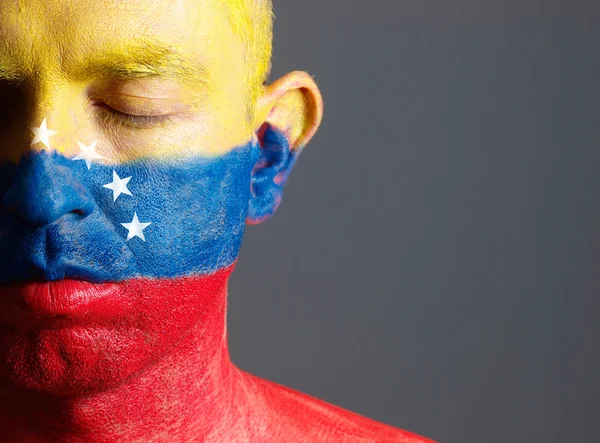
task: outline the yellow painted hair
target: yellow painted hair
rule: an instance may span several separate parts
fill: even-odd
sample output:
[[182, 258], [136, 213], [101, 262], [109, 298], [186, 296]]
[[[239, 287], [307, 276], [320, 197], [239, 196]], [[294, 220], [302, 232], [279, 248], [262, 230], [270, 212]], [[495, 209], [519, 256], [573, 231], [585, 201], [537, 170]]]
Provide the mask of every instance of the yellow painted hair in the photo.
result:
[[250, 109], [254, 106], [259, 92], [259, 87], [266, 81], [271, 69], [272, 42], [273, 36], [273, 15], [272, 0], [223, 0], [228, 8], [233, 27], [246, 45], [246, 57], [245, 64], [247, 68], [246, 72], [247, 78], [246, 83], [250, 101], [249, 105]]

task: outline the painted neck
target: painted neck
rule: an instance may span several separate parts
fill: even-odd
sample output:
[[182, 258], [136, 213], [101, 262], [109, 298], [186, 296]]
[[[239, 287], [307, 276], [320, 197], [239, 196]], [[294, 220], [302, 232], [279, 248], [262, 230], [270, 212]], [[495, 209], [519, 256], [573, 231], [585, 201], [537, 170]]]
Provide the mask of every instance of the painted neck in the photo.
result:
[[160, 441], [203, 440], [206, 436], [239, 426], [240, 412], [235, 407], [244, 401], [239, 384], [243, 383], [243, 375], [230, 361], [227, 344], [226, 317], [227, 273], [220, 284], [210, 286], [212, 293], [206, 293], [206, 284], [199, 291], [194, 287], [199, 282], [193, 278], [180, 280], [170, 289], [187, 292], [189, 296], [201, 297], [200, 315], [189, 331], [181, 337], [177, 345], [164, 351], [167, 355], [115, 387], [98, 393], [83, 395], [57, 395], [3, 386], [0, 391], [0, 430], [6, 441], [84, 441], [89, 442], [112, 441]]

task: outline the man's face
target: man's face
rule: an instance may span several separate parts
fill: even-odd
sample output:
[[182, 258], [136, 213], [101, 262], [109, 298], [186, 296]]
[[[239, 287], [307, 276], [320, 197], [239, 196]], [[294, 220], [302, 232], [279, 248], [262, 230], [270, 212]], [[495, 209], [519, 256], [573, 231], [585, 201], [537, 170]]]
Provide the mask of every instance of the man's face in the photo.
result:
[[[111, 387], [148, 365], [202, 319], [203, 313], [211, 312], [211, 293], [224, 293], [223, 282], [201, 276], [225, 275], [236, 259], [248, 211], [252, 175], [260, 150], [252, 125], [248, 123], [243, 46], [230, 24], [222, 0], [186, 1], [144, 0], [0, 0], [0, 246], [4, 257], [0, 261], [0, 375], [22, 386], [56, 393], [91, 391]], [[197, 275], [204, 283], [190, 290], [160, 280]], [[24, 290], [23, 283], [56, 281], [56, 285], [30, 285]]]

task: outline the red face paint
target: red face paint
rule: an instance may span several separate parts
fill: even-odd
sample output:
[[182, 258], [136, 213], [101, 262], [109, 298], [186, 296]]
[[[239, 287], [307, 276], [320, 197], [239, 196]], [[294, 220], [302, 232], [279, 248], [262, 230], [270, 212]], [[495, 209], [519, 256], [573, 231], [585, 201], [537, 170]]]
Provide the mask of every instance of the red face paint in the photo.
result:
[[215, 335], [214, 340], [219, 340], [224, 331], [222, 324], [226, 300], [226, 285], [232, 266], [211, 275], [170, 279], [133, 279], [118, 283], [94, 284], [78, 281], [66, 281], [18, 284], [0, 288], [0, 369], [2, 374], [18, 386], [55, 394], [66, 395], [105, 390], [113, 387], [174, 348], [183, 335], [199, 324], [208, 343], [213, 343], [206, 335]]
[[[170, 279], [134, 279], [115, 284], [98, 284], [92, 289], [84, 283], [69, 282], [51, 286], [13, 286], [1, 289], [0, 354], [2, 381], [0, 388], [0, 432], [5, 441], [52, 441], [60, 435], [61, 441], [85, 441], [91, 443], [111, 441], [277, 441], [372, 441], [423, 442], [427, 440], [347, 411], [306, 395], [241, 371], [229, 359], [226, 331], [227, 284], [232, 266], [210, 275]], [[41, 301], [31, 301], [36, 292], [44, 294]], [[74, 284], [78, 291], [68, 290], [69, 284]]]

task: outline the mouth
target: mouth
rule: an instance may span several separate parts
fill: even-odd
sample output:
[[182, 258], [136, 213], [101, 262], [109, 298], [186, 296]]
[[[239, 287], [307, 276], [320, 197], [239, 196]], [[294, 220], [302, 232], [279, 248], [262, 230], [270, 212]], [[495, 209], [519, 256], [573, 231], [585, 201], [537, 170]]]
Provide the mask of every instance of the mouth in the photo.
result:
[[127, 304], [123, 298], [120, 285], [116, 283], [106, 283], [96, 284], [81, 280], [69, 279], [43, 282], [29, 282], [0, 286], [0, 323], [19, 328], [43, 327], [80, 326], [87, 324], [97, 324], [104, 320], [109, 320], [116, 317], [124, 312]]

